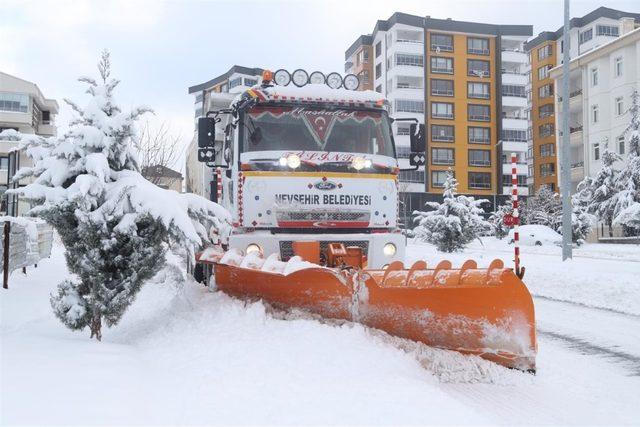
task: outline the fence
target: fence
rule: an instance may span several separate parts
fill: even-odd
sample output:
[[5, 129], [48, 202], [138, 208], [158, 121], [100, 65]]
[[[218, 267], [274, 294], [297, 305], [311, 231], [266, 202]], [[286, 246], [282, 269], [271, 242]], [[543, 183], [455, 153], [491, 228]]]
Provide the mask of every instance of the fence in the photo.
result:
[[53, 230], [46, 222], [31, 220], [26, 218], [2, 217], [0, 221], [2, 225], [2, 241], [0, 245], [0, 258], [2, 262], [3, 287], [8, 290], [8, 282], [11, 272], [21, 268], [26, 274], [26, 266], [37, 265], [39, 260], [50, 256], [52, 247], [53, 235]]

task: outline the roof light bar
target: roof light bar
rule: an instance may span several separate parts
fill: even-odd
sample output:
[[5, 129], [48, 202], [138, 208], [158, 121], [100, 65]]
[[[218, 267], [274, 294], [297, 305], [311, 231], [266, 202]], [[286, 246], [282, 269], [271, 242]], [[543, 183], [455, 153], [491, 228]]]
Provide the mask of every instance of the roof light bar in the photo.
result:
[[337, 72], [333, 72], [325, 76], [321, 71], [313, 71], [310, 76], [304, 69], [296, 69], [292, 74], [284, 69], [278, 69], [273, 75], [273, 81], [279, 86], [288, 86], [291, 82], [298, 87], [302, 87], [308, 84], [325, 84], [334, 90], [343, 87], [348, 90], [357, 90], [360, 85], [360, 81], [357, 75], [351, 74], [346, 75], [344, 78]]

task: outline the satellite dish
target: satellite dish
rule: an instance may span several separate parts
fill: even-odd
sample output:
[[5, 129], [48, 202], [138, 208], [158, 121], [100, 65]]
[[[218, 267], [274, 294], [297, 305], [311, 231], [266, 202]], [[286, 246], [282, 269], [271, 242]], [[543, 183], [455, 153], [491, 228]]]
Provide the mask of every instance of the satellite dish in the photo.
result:
[[439, 54], [441, 51], [440, 47], [438, 46], [436, 46], [436, 48], [435, 52]]

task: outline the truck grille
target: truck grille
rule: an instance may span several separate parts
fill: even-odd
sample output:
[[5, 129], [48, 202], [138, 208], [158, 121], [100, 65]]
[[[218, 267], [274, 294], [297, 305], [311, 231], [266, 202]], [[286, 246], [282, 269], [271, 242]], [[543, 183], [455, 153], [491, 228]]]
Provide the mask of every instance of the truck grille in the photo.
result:
[[317, 211], [301, 212], [279, 211], [277, 214], [278, 221], [365, 221], [369, 221], [370, 216], [369, 212], [333, 212]]
[[[320, 249], [322, 253], [327, 250], [329, 243], [342, 243], [345, 247], [354, 246], [360, 247], [362, 250], [364, 255], [368, 255], [369, 242], [365, 240], [332, 240], [330, 241], [320, 241]], [[292, 241], [279, 241], [280, 257], [282, 261], [288, 261], [294, 254], [293, 248]]]

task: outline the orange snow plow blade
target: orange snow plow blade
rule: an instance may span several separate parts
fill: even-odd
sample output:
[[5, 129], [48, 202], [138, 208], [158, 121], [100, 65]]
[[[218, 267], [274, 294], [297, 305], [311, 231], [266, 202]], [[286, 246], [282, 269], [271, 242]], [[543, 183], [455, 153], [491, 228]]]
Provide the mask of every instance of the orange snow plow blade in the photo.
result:
[[231, 295], [243, 298], [260, 298], [277, 307], [302, 309], [329, 318], [343, 319], [361, 323], [399, 337], [410, 339], [430, 346], [476, 355], [508, 367], [535, 372], [536, 339], [533, 302], [530, 294], [521, 280], [499, 260], [494, 260], [488, 268], [477, 268], [475, 261], [466, 261], [460, 268], [454, 269], [449, 261], [442, 261], [434, 268], [427, 268], [425, 261], [419, 261], [406, 270], [401, 262], [394, 262], [384, 270], [341, 269], [317, 267], [300, 269], [287, 275], [254, 269], [218, 263], [214, 265], [216, 286]]

